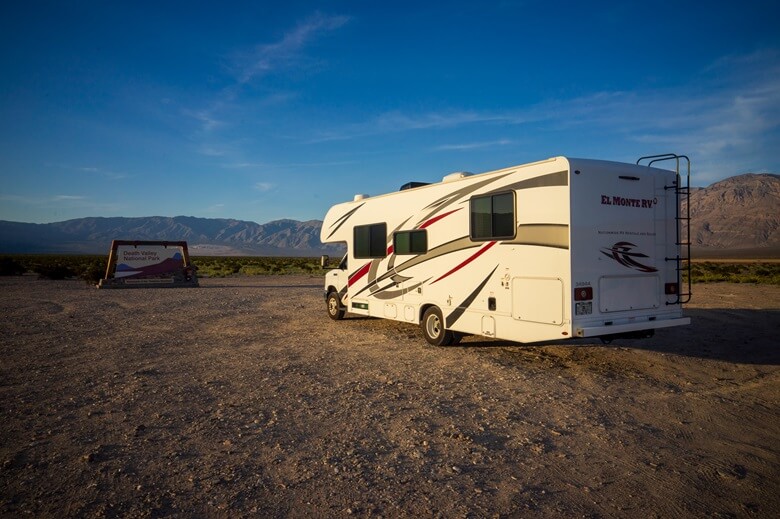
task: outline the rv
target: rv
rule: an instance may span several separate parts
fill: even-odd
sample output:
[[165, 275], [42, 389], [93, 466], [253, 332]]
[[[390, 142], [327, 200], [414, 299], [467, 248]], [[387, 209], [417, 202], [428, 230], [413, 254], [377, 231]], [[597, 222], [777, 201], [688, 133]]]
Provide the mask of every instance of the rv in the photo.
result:
[[[643, 157], [635, 164], [561, 157], [479, 174], [454, 173], [433, 184], [410, 182], [399, 191], [378, 196], [356, 195], [354, 200], [333, 206], [327, 213], [321, 231], [322, 243], [346, 242], [347, 252], [337, 268], [325, 272], [325, 296], [328, 315], [336, 321], [348, 313], [419, 324], [428, 343], [439, 346], [458, 343], [464, 335], [476, 335], [525, 343], [576, 338], [600, 338], [606, 342], [621, 337], [650, 337], [656, 329], [690, 324], [681, 307], [691, 298], [690, 275], [685, 283], [681, 272], [689, 267], [690, 244], [682, 241], [690, 217], [681, 213], [681, 201], [689, 194], [690, 162], [686, 156], [669, 154]], [[657, 164], [673, 165], [673, 169], [661, 169]]]

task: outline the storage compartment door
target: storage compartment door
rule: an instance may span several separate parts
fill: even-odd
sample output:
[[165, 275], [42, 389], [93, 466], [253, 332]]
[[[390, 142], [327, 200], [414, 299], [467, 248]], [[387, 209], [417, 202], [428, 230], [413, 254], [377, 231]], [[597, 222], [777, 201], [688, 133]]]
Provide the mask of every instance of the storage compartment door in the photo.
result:
[[562, 280], [558, 278], [527, 278], [517, 277], [512, 279], [512, 316], [517, 320], [556, 325], [560, 325], [563, 321], [563, 305], [564, 293]]
[[641, 276], [609, 276], [601, 277], [599, 281], [599, 309], [603, 313], [632, 310], [658, 308], [660, 304], [660, 283], [658, 275], [643, 275]]

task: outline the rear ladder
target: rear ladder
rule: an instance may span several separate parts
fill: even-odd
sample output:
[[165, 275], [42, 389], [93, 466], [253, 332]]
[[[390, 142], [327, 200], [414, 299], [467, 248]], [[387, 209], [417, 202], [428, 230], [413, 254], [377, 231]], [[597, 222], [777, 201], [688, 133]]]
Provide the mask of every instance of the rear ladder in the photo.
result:
[[[688, 303], [692, 297], [691, 278], [691, 245], [690, 222], [690, 159], [686, 156], [669, 153], [665, 154], [640, 157], [637, 161], [638, 166], [645, 160], [648, 167], [657, 162], [674, 160], [676, 177], [672, 185], [664, 185], [665, 190], [674, 189], [676, 203], [675, 220], [677, 252], [675, 257], [666, 257], [665, 262], [674, 261], [677, 277], [678, 291], [676, 300], [666, 304], [671, 305]], [[683, 165], [686, 169], [684, 181], [680, 173], [681, 161], [684, 161]], [[685, 204], [685, 212], [681, 214], [681, 205]], [[683, 287], [683, 272], [685, 276], [685, 287]]]

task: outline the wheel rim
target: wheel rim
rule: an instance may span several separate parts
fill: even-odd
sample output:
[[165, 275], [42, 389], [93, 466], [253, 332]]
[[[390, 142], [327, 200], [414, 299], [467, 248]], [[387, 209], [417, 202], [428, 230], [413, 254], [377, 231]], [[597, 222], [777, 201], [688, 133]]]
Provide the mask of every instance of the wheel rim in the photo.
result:
[[431, 338], [438, 338], [441, 332], [441, 321], [437, 315], [434, 314], [429, 316], [426, 322], [426, 330], [428, 334]]
[[338, 300], [334, 297], [330, 297], [328, 300], [328, 309], [330, 314], [332, 315], [336, 315], [339, 309]]

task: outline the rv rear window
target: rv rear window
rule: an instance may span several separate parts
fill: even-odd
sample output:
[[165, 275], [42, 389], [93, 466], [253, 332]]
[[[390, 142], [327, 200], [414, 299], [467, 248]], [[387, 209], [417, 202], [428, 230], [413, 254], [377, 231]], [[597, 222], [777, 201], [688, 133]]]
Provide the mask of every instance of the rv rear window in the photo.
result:
[[424, 230], [417, 230], [413, 231], [408, 231], [398, 232], [394, 234], [394, 241], [393, 245], [395, 253], [400, 255], [423, 254], [427, 252], [427, 232]]
[[359, 226], [354, 227], [354, 254], [355, 258], [382, 258], [386, 256], [386, 242], [387, 232], [385, 223]]
[[512, 192], [498, 194], [476, 197], [470, 200], [471, 221], [470, 237], [475, 240], [482, 240], [506, 238], [515, 238], [515, 223], [514, 196]]

